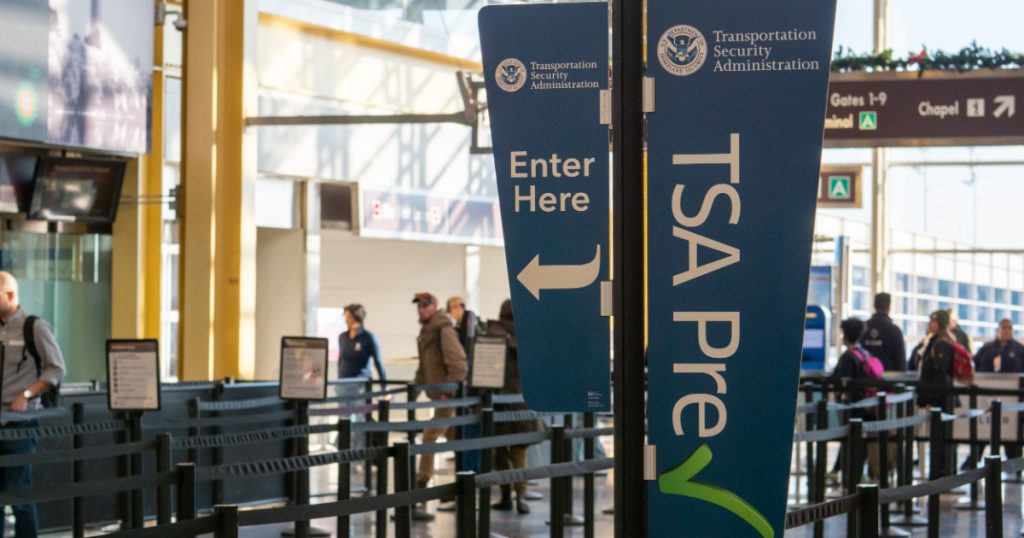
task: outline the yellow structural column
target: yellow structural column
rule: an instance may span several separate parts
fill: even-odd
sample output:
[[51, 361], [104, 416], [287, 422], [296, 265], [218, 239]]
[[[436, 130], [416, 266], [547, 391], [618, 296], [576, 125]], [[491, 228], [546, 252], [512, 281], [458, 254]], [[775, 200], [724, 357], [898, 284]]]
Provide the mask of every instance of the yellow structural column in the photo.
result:
[[255, 0], [187, 0], [184, 5], [188, 25], [185, 31], [183, 78], [183, 151], [179, 347], [179, 377], [184, 380], [206, 380], [228, 376], [251, 379], [254, 371], [255, 223], [253, 214], [255, 173], [253, 133], [247, 133], [243, 122], [248, 111], [255, 112], [255, 78], [252, 62], [257, 21]]

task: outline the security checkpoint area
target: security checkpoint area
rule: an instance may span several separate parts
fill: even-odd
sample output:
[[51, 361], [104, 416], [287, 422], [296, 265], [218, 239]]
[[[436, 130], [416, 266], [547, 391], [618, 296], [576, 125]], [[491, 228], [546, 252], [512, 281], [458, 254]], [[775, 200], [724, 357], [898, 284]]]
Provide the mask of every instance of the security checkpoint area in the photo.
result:
[[1024, 249], [1017, 207], [1024, 198], [1024, 38], [1014, 24], [1024, 11], [1014, 0], [987, 0], [969, 5], [943, 0], [707, 0], [466, 2], [402, 0], [5, 0], [0, 12], [0, 537], [225, 538], [237, 537], [986, 537], [1024, 536], [1024, 342]]

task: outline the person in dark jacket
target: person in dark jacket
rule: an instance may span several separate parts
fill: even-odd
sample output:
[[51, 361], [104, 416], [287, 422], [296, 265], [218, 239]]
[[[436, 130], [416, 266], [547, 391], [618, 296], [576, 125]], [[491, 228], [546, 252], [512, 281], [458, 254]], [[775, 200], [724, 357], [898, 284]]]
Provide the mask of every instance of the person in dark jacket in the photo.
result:
[[[840, 325], [843, 336], [843, 341], [846, 349], [840, 357], [834, 370], [829, 379], [837, 383], [841, 379], [855, 380], [865, 378], [862, 361], [870, 354], [860, 346], [859, 342], [865, 330], [865, 323], [857, 318], [850, 318], [843, 321]], [[865, 398], [865, 389], [858, 387], [854, 387], [846, 392], [845, 403], [855, 403]], [[855, 418], [864, 418], [864, 409], [855, 409], [851, 411]]]
[[1012, 320], [1004, 319], [1000, 321], [996, 339], [983, 345], [974, 358], [975, 369], [979, 372], [1014, 373], [1024, 372], [1024, 346], [1013, 338], [1013, 329]]
[[905, 342], [903, 334], [899, 327], [894, 324], [889, 316], [891, 308], [892, 297], [887, 293], [880, 293], [875, 296], [874, 302], [875, 314], [867, 321], [865, 333], [860, 343], [866, 350], [881, 361], [886, 371], [906, 371], [907, 367]]
[[381, 349], [378, 339], [374, 334], [364, 328], [363, 324], [366, 317], [366, 309], [360, 304], [353, 303], [345, 307], [343, 311], [347, 330], [339, 335], [338, 339], [339, 359], [339, 378], [357, 378], [372, 379], [370, 359], [372, 359], [381, 382], [386, 381], [386, 373], [382, 362]]
[[931, 313], [928, 330], [933, 335], [926, 345], [921, 355], [917, 403], [919, 407], [938, 407], [951, 410], [951, 399], [942, 391], [937, 389], [952, 387], [953, 383], [953, 364], [955, 356], [953, 344], [954, 340], [949, 328], [950, 320], [950, 313], [946, 309]]
[[[509, 349], [504, 372], [504, 383], [498, 394], [522, 394], [523, 390], [522, 380], [519, 373], [516, 335], [511, 300], [505, 299], [500, 308], [499, 319], [488, 322], [487, 328], [489, 336], [507, 336]], [[500, 447], [496, 449], [495, 456], [497, 471], [526, 468], [527, 446], [522, 445]], [[538, 428], [536, 419], [524, 421], [495, 423], [495, 435], [504, 435], [535, 432]], [[514, 485], [516, 493], [515, 509], [521, 514], [527, 514], [531, 511], [525, 500], [526, 486], [525, 482], [519, 482]], [[511, 510], [513, 505], [510, 485], [501, 485], [501, 499], [492, 507], [499, 510]], [[495, 411], [515, 411], [528, 410], [526, 403], [495, 405]]]
[[478, 321], [478, 317], [473, 311], [466, 309], [464, 300], [458, 296], [453, 296], [447, 300], [447, 312], [452, 320], [460, 341], [467, 354], [470, 365], [472, 361], [471, 352], [472, 342], [475, 337]]

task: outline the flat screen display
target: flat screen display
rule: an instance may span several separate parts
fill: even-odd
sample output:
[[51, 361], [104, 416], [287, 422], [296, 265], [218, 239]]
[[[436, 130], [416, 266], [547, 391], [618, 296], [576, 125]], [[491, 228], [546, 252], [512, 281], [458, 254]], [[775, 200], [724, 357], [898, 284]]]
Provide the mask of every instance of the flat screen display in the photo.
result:
[[12, 213], [27, 212], [30, 206], [35, 170], [37, 163], [37, 157], [28, 155], [0, 155], [0, 213]]
[[36, 168], [35, 181], [29, 214], [29, 219], [53, 221], [66, 221], [100, 223], [112, 223], [115, 219], [125, 167], [123, 161], [55, 158], [40, 158]]

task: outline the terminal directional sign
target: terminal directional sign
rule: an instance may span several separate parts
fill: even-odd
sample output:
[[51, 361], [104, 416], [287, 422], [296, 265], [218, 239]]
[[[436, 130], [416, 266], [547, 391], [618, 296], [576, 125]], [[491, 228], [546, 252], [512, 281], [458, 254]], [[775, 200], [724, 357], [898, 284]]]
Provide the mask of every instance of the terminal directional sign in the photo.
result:
[[834, 147], [973, 145], [1024, 144], [1024, 111], [1018, 111], [1018, 105], [1024, 101], [1024, 70], [983, 71], [960, 74], [927, 72], [922, 77], [915, 73], [858, 73], [833, 75], [830, 85], [825, 125], [825, 144]]
[[860, 166], [842, 165], [825, 165], [820, 169], [817, 207], [837, 207], [856, 208], [862, 206], [862, 171]]
[[[649, 484], [649, 536], [782, 538], [786, 508], [794, 411], [802, 345], [816, 197], [836, 2], [825, 0], [647, 0], [647, 66], [654, 83], [655, 110], [648, 114], [647, 195], [648, 263], [648, 441], [653, 447], [655, 475]], [[884, 127], [884, 114], [878, 114], [877, 126]], [[842, 181], [829, 186], [841, 191]]]
[[480, 9], [479, 24], [506, 258], [516, 329], [518, 361], [526, 401], [532, 409], [543, 411], [606, 411], [610, 404], [610, 326], [603, 294], [610, 293], [608, 282], [609, 202], [609, 127], [603, 123], [608, 84], [608, 11], [605, 3], [577, 3], [573, 4], [489, 6]]

